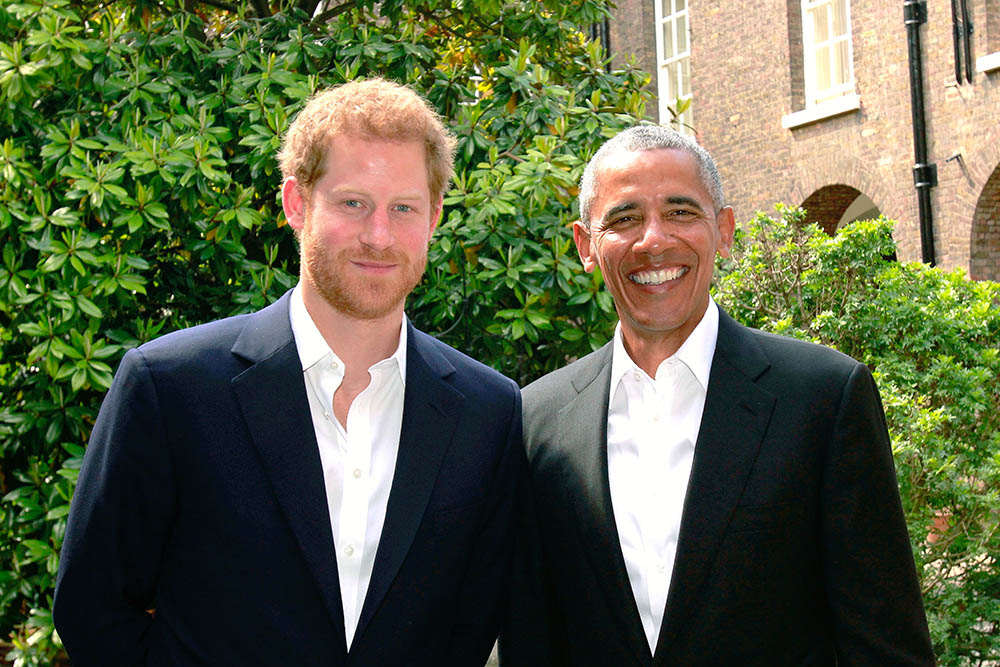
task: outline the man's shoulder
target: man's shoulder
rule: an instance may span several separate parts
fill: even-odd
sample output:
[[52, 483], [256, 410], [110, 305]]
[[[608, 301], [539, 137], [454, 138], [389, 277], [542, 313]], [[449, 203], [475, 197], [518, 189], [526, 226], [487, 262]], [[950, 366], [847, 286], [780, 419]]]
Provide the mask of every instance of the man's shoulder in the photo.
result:
[[593, 352], [539, 378], [522, 389], [522, 395], [525, 406], [551, 406], [556, 403], [565, 402], [577, 395], [582, 387], [596, 379], [605, 365], [610, 364], [611, 354], [610, 343]]
[[499, 388], [508, 389], [516, 389], [516, 382], [489, 366], [460, 351], [429, 334], [413, 327], [410, 331], [415, 338], [414, 342], [422, 348], [440, 356], [454, 368], [457, 380], [463, 384], [481, 388], [485, 391], [495, 390]]
[[856, 366], [859, 362], [843, 352], [820, 343], [768, 332], [748, 327], [742, 327], [761, 347], [768, 355], [772, 363], [780, 364], [784, 362], [794, 366], [800, 366], [807, 363], [846, 368]]
[[[139, 346], [138, 351], [148, 360], [186, 360], [192, 362], [205, 359], [217, 361], [221, 354], [229, 354], [245, 333], [250, 340], [243, 341], [251, 346], [262, 341], [265, 348], [278, 347], [287, 340], [292, 340], [292, 333], [288, 313], [288, 292], [282, 297], [260, 310], [226, 317], [171, 332]], [[253, 352], [264, 354], [258, 349], [253, 347]]]
[[846, 354], [823, 344], [768, 332], [748, 327], [731, 320], [724, 326], [720, 327], [717, 356], [727, 357], [737, 367], [755, 376], [766, 369], [766, 377], [779, 385], [786, 384], [790, 387], [813, 383], [834, 385], [838, 377], [845, 381], [863, 364]]
[[229, 352], [237, 338], [247, 325], [249, 314], [243, 314], [212, 321], [171, 332], [138, 346], [138, 350], [147, 361], [165, 361], [173, 359], [195, 360], [207, 356], [215, 357], [219, 352]]

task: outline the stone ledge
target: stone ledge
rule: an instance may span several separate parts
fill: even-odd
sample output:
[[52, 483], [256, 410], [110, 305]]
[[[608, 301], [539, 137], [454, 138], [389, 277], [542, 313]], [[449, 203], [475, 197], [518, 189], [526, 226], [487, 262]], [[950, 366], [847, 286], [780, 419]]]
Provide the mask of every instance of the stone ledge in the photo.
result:
[[976, 62], [976, 68], [977, 72], [982, 73], [992, 72], [1000, 69], [1000, 52], [995, 52], [978, 58]]
[[782, 116], [782, 128], [791, 129], [854, 111], [859, 110], [861, 106], [859, 94], [854, 93], [837, 98]]

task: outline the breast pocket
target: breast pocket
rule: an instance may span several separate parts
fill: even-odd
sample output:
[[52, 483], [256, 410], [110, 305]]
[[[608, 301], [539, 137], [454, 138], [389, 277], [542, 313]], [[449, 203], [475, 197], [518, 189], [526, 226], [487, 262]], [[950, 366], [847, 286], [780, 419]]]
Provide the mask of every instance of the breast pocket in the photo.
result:
[[765, 535], [769, 533], [777, 535], [789, 534], [802, 519], [803, 513], [803, 502], [798, 500], [761, 505], [741, 505], [736, 507], [728, 528], [728, 534], [760, 534]]

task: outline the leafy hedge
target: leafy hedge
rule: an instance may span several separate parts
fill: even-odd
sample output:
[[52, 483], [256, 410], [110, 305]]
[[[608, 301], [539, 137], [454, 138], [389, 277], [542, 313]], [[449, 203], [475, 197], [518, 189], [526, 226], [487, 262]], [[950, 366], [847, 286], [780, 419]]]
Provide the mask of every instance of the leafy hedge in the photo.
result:
[[25, 1], [0, 6], [0, 434], [0, 637], [11, 636], [11, 659], [46, 665], [58, 651], [48, 610], [70, 498], [88, 435], [114, 368], [126, 349], [173, 329], [265, 306], [295, 282], [298, 252], [282, 217], [275, 152], [290, 118], [315, 89], [372, 73], [415, 85], [451, 122], [460, 139], [455, 188], [449, 193], [426, 278], [408, 309], [417, 324], [521, 380], [539, 375], [607, 338], [611, 302], [591, 277], [577, 272], [571, 240], [572, 200], [583, 163], [605, 137], [644, 114], [646, 75], [636, 70], [610, 71], [599, 48], [579, 32], [607, 11], [602, 0], [451, 3], [385, 1], [373, 15], [374, 0], [354, 2], [327, 23], [314, 23], [297, 9], [258, 20], [218, 11], [175, 11], [166, 3]]
[[935, 648], [941, 665], [984, 665], [1000, 659], [1000, 283], [971, 281], [962, 270], [947, 272], [917, 264], [902, 264], [881, 259], [894, 254], [891, 223], [883, 219], [857, 223], [831, 237], [814, 225], [802, 226], [802, 212], [779, 207], [777, 220], [761, 214], [739, 229], [732, 262], [723, 264], [715, 298], [735, 318], [751, 326], [824, 343], [867, 363], [876, 377], [886, 410], [899, 482]]

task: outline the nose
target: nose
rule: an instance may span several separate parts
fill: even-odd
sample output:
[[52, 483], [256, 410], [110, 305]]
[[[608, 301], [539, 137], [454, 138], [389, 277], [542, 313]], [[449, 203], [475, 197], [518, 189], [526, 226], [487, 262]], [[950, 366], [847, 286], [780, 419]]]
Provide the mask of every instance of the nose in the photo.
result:
[[391, 221], [387, 212], [377, 208], [369, 217], [359, 238], [362, 244], [375, 250], [384, 250], [392, 246], [394, 241], [391, 225]]
[[633, 248], [635, 252], [652, 255], [660, 255], [671, 242], [672, 234], [670, 224], [659, 215], [649, 217], [645, 220], [638, 239]]

